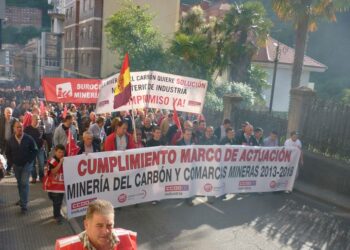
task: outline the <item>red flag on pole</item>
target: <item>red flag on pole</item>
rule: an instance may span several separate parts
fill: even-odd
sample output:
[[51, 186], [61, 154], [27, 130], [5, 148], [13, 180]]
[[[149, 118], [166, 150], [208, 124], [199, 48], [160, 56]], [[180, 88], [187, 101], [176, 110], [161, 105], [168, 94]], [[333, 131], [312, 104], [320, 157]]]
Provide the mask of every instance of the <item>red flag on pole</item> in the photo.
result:
[[175, 101], [173, 104], [173, 118], [174, 122], [176, 125], [178, 129], [178, 130], [182, 131], [181, 123], [180, 122], [175, 106]]
[[64, 109], [62, 115], [62, 117], [64, 120], [67, 115], [68, 109], [67, 111], [67, 107], [65, 104]]
[[70, 130], [69, 128], [68, 130], [67, 137], [67, 141], [66, 150], [67, 156], [72, 156], [77, 155], [80, 149], [80, 147], [78, 147]]

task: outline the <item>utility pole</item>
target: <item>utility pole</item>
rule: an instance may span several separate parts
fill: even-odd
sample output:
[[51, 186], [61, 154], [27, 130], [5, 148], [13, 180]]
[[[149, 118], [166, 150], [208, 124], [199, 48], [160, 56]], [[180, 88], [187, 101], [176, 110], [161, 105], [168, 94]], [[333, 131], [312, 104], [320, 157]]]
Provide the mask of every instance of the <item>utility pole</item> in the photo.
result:
[[276, 43], [276, 52], [274, 62], [274, 67], [272, 83], [271, 91], [270, 102], [269, 109], [269, 113], [272, 113], [272, 109], [273, 103], [274, 93], [276, 80], [277, 68], [279, 59], [280, 47], [279, 41], [277, 45]]

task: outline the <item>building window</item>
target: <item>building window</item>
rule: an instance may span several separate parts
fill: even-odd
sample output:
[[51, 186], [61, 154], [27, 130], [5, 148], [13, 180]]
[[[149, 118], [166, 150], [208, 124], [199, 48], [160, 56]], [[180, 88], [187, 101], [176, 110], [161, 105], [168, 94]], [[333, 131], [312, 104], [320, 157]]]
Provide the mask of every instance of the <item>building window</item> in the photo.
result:
[[87, 53], [86, 58], [86, 65], [90, 65], [90, 53]]
[[92, 31], [92, 25], [89, 26], [88, 38], [91, 39], [92, 39], [92, 33], [93, 29]]
[[85, 58], [85, 53], [82, 53], [81, 58], [81, 62], [80, 62], [82, 66], [84, 64]]
[[86, 8], [87, 0], [83, 0], [83, 12], [87, 11], [86, 10]]
[[66, 31], [65, 35], [66, 41], [69, 41], [69, 31]]
[[70, 53], [70, 63], [73, 64], [74, 62], [74, 54], [72, 53]]
[[87, 31], [86, 27], [83, 27], [83, 29], [82, 36], [84, 40], [87, 36]]
[[74, 17], [73, 16], [73, 7], [70, 7], [70, 18]]
[[94, 6], [94, 0], [89, 0], [89, 7], [91, 10]]
[[69, 11], [69, 9], [66, 9], [66, 15], [65, 13], [66, 19], [68, 19]]

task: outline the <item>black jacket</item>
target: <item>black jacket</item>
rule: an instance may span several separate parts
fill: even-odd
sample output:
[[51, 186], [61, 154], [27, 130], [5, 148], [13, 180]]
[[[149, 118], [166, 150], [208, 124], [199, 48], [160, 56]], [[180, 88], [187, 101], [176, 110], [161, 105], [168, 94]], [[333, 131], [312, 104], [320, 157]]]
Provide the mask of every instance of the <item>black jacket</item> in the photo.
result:
[[217, 135], [214, 135], [210, 138], [206, 138], [205, 135], [203, 136], [199, 139], [199, 143], [197, 144], [202, 145], [216, 145], [218, 144], [218, 140], [216, 136]]
[[[1, 152], [4, 152], [6, 144], [5, 137], [5, 123], [6, 121], [4, 115], [2, 115], [0, 119], [0, 148]], [[13, 127], [14, 123], [18, 120], [14, 117], [11, 117], [10, 122], [11, 131], [13, 134]]]
[[24, 133], [20, 144], [19, 145], [16, 139], [14, 134], [11, 138], [7, 143], [6, 150], [6, 155], [8, 162], [9, 166], [13, 165], [13, 164], [17, 166], [23, 166], [26, 164], [34, 161], [37, 155], [38, 149], [34, 140], [32, 137]]
[[[82, 141], [78, 143], [78, 145], [80, 148], [79, 153], [78, 151], [78, 155], [83, 154], [85, 150], [84, 142]], [[100, 152], [99, 144], [98, 146], [96, 143], [92, 143], [93, 148], [93, 152]]]
[[234, 137], [231, 141], [228, 137], [223, 138], [220, 142], [220, 145], [239, 145]]
[[164, 145], [165, 144], [161, 141], [163, 140], [159, 140], [157, 141], [152, 138], [152, 140], [151, 138], [148, 142], [147, 140], [146, 147], [152, 147]]

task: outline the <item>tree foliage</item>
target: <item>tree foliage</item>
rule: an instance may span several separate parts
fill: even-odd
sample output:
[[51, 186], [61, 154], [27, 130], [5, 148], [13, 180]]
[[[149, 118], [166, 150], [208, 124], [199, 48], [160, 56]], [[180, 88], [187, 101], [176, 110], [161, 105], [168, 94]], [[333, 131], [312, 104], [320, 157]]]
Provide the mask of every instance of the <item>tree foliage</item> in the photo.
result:
[[108, 40], [109, 48], [117, 51], [122, 60], [122, 59], [127, 51], [130, 55], [133, 71], [142, 70], [157, 69], [162, 63], [163, 51], [160, 33], [152, 26], [153, 15], [149, 14], [148, 10], [148, 6], [139, 6], [135, 4], [130, 0], [128, 0], [123, 2], [123, 6], [120, 10], [110, 17], [105, 27]]
[[321, 19], [325, 19], [331, 21], [336, 21], [336, 13], [350, 8], [350, 0], [301, 0], [297, 1], [291, 0], [272, 0], [272, 6], [278, 17], [283, 20], [292, 22], [296, 30], [295, 41], [295, 55], [292, 74], [291, 86], [294, 88], [299, 86], [300, 82], [306, 46], [308, 31], [316, 31], [318, 22]]
[[227, 82], [220, 84], [214, 86], [212, 91], [208, 91], [206, 95], [205, 103], [204, 108], [207, 110], [215, 112], [219, 112], [223, 111], [223, 98], [224, 94], [235, 94], [240, 95], [243, 99], [240, 106], [247, 108], [253, 106], [255, 103], [256, 97], [255, 99], [256, 94], [252, 88], [248, 85], [244, 83], [234, 82]]

